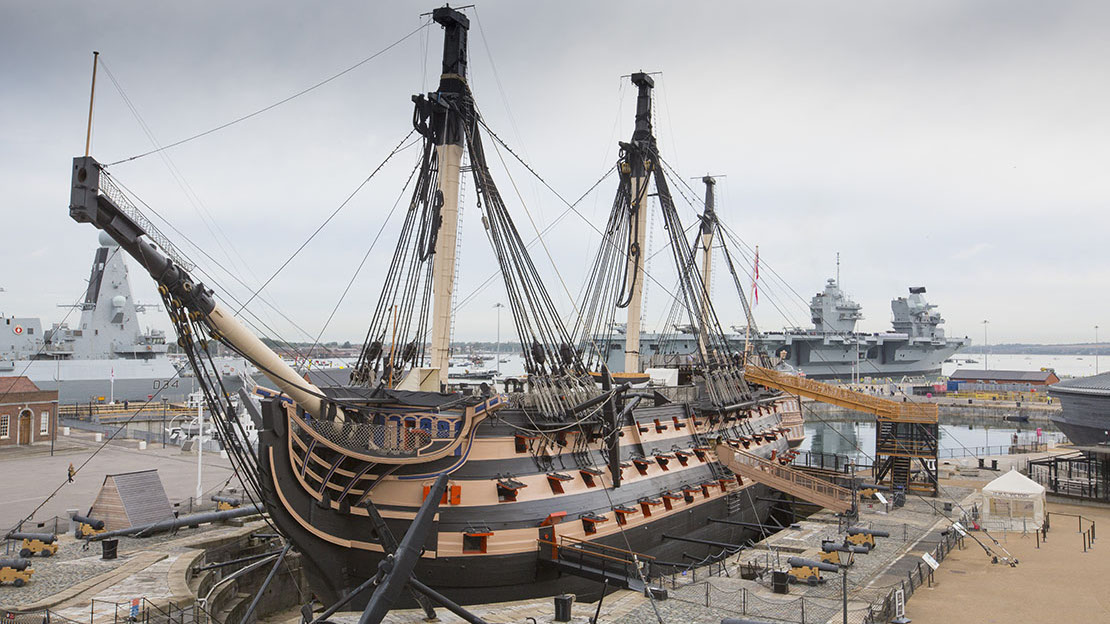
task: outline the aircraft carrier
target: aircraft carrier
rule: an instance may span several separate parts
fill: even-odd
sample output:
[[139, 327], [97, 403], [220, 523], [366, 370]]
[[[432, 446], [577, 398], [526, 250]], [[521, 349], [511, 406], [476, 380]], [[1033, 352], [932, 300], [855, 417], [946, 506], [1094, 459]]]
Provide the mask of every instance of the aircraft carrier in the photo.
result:
[[[877, 333], [856, 332], [856, 323], [863, 318], [861, 305], [850, 299], [840, 288], [837, 280], [829, 279], [823, 291], [815, 294], [809, 303], [813, 328], [791, 328], [775, 332], [751, 332], [756, 346], [775, 356], [782, 367], [795, 369], [812, 378], [830, 379], [926, 377], [939, 374], [943, 362], [971, 341], [967, 338], [949, 338], [940, 326], [944, 321], [934, 305], [925, 301], [925, 287], [910, 287], [908, 296], [892, 299], [893, 330]], [[640, 352], [644, 368], [665, 364], [673, 365], [676, 359], [693, 355], [698, 348], [698, 337], [687, 328], [679, 326], [672, 334], [648, 333], [642, 334]], [[612, 343], [607, 361], [610, 371], [624, 371], [624, 355], [621, 344]], [[746, 326], [735, 327], [727, 339], [741, 351], [749, 335]]]

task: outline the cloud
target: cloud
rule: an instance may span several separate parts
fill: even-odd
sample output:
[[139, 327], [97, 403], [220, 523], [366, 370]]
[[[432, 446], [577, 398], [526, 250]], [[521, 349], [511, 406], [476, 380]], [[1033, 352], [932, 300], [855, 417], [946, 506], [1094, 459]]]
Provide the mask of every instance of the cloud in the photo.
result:
[[[470, 81], [486, 120], [564, 197], [573, 201], [594, 183], [616, 158], [616, 143], [631, 134], [633, 97], [625, 73], [660, 70], [654, 122], [666, 157], [684, 179], [708, 172], [724, 174], [719, 214], [783, 276], [781, 309], [761, 304], [758, 319], [770, 328], [805, 318], [808, 299], [834, 271], [838, 251], [844, 285], [865, 308], [867, 330], [888, 328], [888, 301], [911, 285], [927, 285], [953, 333], [968, 333], [1030, 287], [1024, 270], [1040, 264], [1077, 279], [1041, 282], [1043, 296], [990, 325], [998, 341], [1070, 341], [1074, 326], [1094, 325], [1110, 303], [1102, 273], [1083, 269], [1110, 266], [1110, 250], [1100, 240], [1110, 223], [1104, 203], [1110, 189], [1103, 163], [1110, 161], [1109, 83], [1103, 79], [1110, 43], [1103, 31], [1110, 5], [1095, 2], [769, 3], [730, 2], [644, 3], [573, 0], [557, 5], [485, 1], [472, 13]], [[424, 8], [401, 2], [364, 3], [351, 0], [316, 6], [256, 2], [102, 7], [72, 2], [11, 4], [0, 24], [0, 120], [0, 178], [6, 190], [0, 242], [12, 271], [3, 276], [6, 311], [57, 320], [56, 304], [74, 300], [84, 287], [97, 234], [68, 218], [69, 159], [83, 152], [92, 49], [162, 145], [207, 130], [274, 103], [370, 56], [420, 25]], [[434, 26], [336, 80], [287, 104], [170, 151], [112, 167], [115, 176], [175, 226], [172, 236], [211, 273], [220, 291], [241, 300], [273, 274], [411, 128], [411, 94], [430, 89], [437, 79], [440, 30]], [[251, 306], [273, 331], [293, 340], [317, 334], [400, 193], [414, 158], [407, 152], [396, 157], [266, 289], [266, 297], [296, 324], [256, 303]], [[147, 151], [152, 145], [111, 78], [101, 71], [94, 122], [93, 155], [109, 162]], [[324, 337], [358, 340], [367, 325], [393, 245], [395, 214]], [[576, 293], [598, 238], [590, 226], [571, 213], [545, 237], [563, 280]], [[526, 239], [533, 237], [512, 187], [514, 181], [538, 224], [553, 221], [567, 207], [516, 163], [503, 168], [491, 153], [496, 177]], [[472, 198], [466, 206], [458, 291], [463, 297], [487, 277], [492, 259]], [[455, 326], [460, 337], [493, 337], [495, 326], [485, 302], [505, 298], [497, 284], [457, 312]], [[596, 227], [603, 223], [616, 188], [610, 178], [576, 207]], [[562, 311], [572, 308], [545, 253], [534, 257]], [[717, 282], [725, 323], [740, 321], [727, 282]], [[649, 293], [649, 317], [663, 318], [668, 298], [662, 287]], [[139, 299], [156, 300], [150, 281], [132, 270]], [[152, 313], [145, 321], [166, 328], [166, 321]]]

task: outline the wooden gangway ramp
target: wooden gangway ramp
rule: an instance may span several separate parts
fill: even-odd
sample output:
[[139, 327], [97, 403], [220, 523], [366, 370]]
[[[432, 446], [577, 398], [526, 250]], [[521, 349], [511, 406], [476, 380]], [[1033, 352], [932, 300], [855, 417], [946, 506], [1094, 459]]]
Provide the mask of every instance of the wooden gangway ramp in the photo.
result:
[[917, 403], [906, 400], [896, 401], [749, 364], [745, 368], [746, 381], [844, 408], [874, 414], [877, 420], [873, 478], [875, 482], [898, 489], [921, 491], [936, 496], [939, 491], [939, 479], [937, 470], [939, 442], [938, 407], [935, 403]]
[[874, 414], [882, 419], [901, 422], [937, 422], [938, 405], [929, 403], [900, 402], [842, 388], [837, 386], [758, 366], [749, 365], [745, 366], [745, 379], [750, 382], [785, 391], [789, 393], [852, 410]]
[[762, 458], [725, 443], [719, 443], [715, 450], [720, 463], [740, 475], [801, 499], [844, 514], [853, 508], [853, 496], [850, 490], [775, 461]]

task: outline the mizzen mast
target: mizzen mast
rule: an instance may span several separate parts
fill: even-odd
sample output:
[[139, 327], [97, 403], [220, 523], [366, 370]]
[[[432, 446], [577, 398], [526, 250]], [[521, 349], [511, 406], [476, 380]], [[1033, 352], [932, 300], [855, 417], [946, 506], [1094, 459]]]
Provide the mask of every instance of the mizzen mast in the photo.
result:
[[455, 279], [460, 177], [464, 135], [463, 119], [458, 104], [466, 93], [467, 45], [469, 19], [460, 12], [447, 6], [433, 10], [432, 19], [445, 29], [442, 70], [438, 92], [428, 94], [429, 100], [438, 104], [431, 116], [439, 172], [437, 200], [439, 207], [439, 223], [433, 262], [433, 286], [431, 352], [431, 367], [438, 370], [440, 385], [447, 385], [451, 337], [451, 324]]
[[649, 177], [655, 151], [655, 142], [651, 122], [651, 100], [654, 81], [648, 74], [641, 72], [632, 75], [631, 80], [638, 90], [635, 126], [632, 141], [625, 145], [626, 156], [621, 165], [630, 175], [630, 198], [633, 223], [632, 240], [628, 256], [626, 274], [631, 282], [630, 296], [628, 301], [625, 340], [625, 373], [641, 373], [640, 350], [641, 324], [647, 228], [647, 213], [646, 204]]

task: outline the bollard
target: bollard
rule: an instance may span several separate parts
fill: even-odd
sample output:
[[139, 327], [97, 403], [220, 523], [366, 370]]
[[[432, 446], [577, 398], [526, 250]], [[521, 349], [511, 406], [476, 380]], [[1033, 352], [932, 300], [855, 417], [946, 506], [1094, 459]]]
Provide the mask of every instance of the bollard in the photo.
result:
[[571, 621], [571, 613], [574, 596], [569, 594], [554, 596], [555, 615], [554, 622], [567, 622]]

